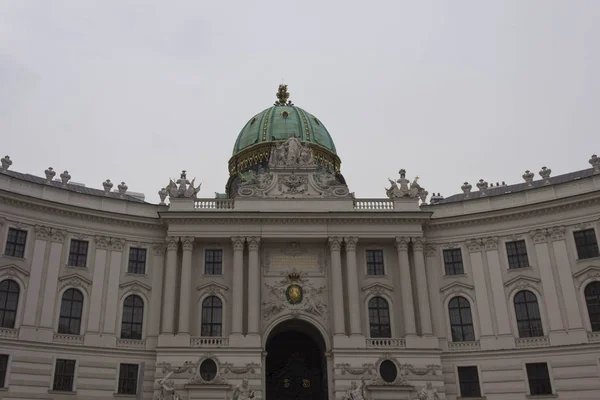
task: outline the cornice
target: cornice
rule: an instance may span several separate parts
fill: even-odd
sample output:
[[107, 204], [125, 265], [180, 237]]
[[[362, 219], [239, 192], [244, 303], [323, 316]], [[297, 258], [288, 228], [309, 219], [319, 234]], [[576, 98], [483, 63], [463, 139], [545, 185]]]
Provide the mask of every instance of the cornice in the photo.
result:
[[501, 209], [437, 218], [431, 218], [424, 226], [424, 230], [437, 230], [485, 224], [493, 222], [498, 222], [516, 220], [580, 208], [592, 205], [596, 205], [600, 204], [600, 192], [597, 191], [558, 199], [554, 199], [543, 202]]
[[151, 229], [164, 229], [163, 222], [159, 219], [158, 214], [156, 219], [114, 212], [102, 211], [60, 203], [45, 199], [40, 199], [28, 196], [0, 190], [0, 204], [5, 204], [25, 209], [30, 209], [64, 217], [71, 217], [81, 221], [92, 221]]

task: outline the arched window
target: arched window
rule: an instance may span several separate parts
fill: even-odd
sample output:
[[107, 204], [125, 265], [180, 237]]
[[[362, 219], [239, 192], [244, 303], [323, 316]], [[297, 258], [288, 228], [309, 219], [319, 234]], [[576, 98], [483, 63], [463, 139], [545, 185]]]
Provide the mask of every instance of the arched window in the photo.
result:
[[588, 284], [585, 289], [584, 293], [591, 325], [592, 331], [600, 331], [600, 282], [596, 281]]
[[211, 336], [215, 337], [222, 336], [222, 302], [217, 296], [210, 296], [203, 300], [202, 307], [201, 330], [201, 336]]
[[369, 314], [370, 336], [372, 338], [387, 338], [391, 337], [390, 319], [388, 302], [383, 297], [374, 297], [369, 300], [368, 306]]
[[144, 308], [143, 300], [138, 295], [131, 295], [124, 299], [121, 329], [121, 338], [126, 339], [135, 339], [139, 340], [142, 339], [142, 332]]
[[542, 326], [540, 313], [537, 298], [532, 292], [525, 290], [517, 293], [514, 298], [514, 302], [517, 324], [518, 325], [519, 337], [536, 337], [544, 335]]
[[81, 322], [83, 306], [83, 295], [78, 289], [69, 289], [64, 292], [61, 303], [60, 315], [58, 333], [77, 335], [81, 334], [80, 333]]
[[15, 327], [16, 315], [20, 290], [19, 285], [13, 280], [8, 279], [0, 282], [0, 327], [5, 328], [9, 328], [11, 329]]
[[470, 304], [468, 300], [463, 297], [459, 296], [451, 299], [448, 305], [450, 322], [453, 342], [474, 341], [475, 339], [472, 317]]

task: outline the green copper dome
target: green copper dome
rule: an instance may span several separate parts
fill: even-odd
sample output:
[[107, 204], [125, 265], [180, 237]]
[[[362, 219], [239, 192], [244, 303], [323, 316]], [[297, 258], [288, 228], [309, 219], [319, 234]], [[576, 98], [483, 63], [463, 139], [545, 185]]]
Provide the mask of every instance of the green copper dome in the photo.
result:
[[301, 141], [319, 145], [336, 154], [335, 145], [329, 133], [321, 121], [313, 115], [287, 101], [289, 94], [287, 90], [287, 85], [281, 85], [277, 96], [279, 100], [271, 107], [259, 113], [248, 121], [239, 134], [234, 146], [233, 155], [237, 154], [241, 151], [254, 145], [265, 142], [283, 141], [295, 134]]

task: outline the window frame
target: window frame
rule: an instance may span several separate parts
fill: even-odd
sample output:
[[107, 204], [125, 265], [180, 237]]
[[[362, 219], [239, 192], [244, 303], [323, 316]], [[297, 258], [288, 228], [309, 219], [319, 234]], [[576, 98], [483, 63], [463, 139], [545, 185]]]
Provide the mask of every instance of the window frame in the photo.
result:
[[[87, 268], [89, 253], [90, 255], [90, 241], [83, 239], [75, 238], [71, 238], [70, 241], [67, 256], [67, 266], [70, 267]], [[85, 250], [85, 254], [79, 251], [82, 243], [86, 243]], [[79, 244], [76, 252], [73, 251], [73, 246], [75, 242]], [[72, 263], [72, 257], [75, 257], [76, 263]], [[83, 265], [78, 265], [81, 260], [83, 260]]]
[[[224, 276], [224, 259], [225, 253], [223, 248], [215, 247], [208, 247], [203, 249], [203, 275], [210, 276]], [[208, 252], [220, 252], [221, 257], [220, 264], [220, 273], [214, 273], [214, 271], [210, 273], [207, 272], [208, 258]], [[212, 263], [214, 264], [214, 260]]]
[[[121, 395], [129, 396], [133, 396], [138, 394], [138, 389], [140, 381], [140, 375], [141, 369], [139, 363], [133, 363], [125, 362], [123, 363], [119, 363], [118, 367], [116, 387], [116, 394]], [[136, 366], [136, 373], [134, 389], [134, 393], [122, 392], [121, 389], [122, 388], [121, 384], [123, 380], [132, 380], [129, 378], [122, 378], [121, 375], [124, 366]]]
[[[392, 313], [390, 304], [390, 300], [385, 296], [379, 295], [373, 295], [368, 298], [366, 302], [366, 307], [367, 311], [366, 316], [367, 329], [369, 338], [378, 339], [388, 339], [393, 337], [392, 320]], [[371, 326], [372, 326], [370, 315], [371, 317], [371, 302], [375, 299], [380, 299], [384, 300], [387, 306], [387, 314], [389, 332], [389, 336], [372, 336]], [[381, 325], [386, 326], [380, 322], [376, 325], [380, 327], [379, 329], [381, 332]], [[379, 319], [381, 316], [378, 312]], [[377, 310], [381, 310], [378, 307]]]
[[[555, 385], [552, 374], [552, 370], [550, 360], [541, 359], [543, 360], [536, 359], [538, 360], [523, 360], [523, 369], [526, 387], [528, 396], [538, 396], [542, 397], [547, 396], [552, 396], [556, 394], [555, 389]], [[531, 390], [531, 386], [528, 372], [527, 367], [528, 364], [546, 364], [548, 375], [548, 379], [550, 386], [551, 392], [546, 394], [532, 394]]]
[[[598, 242], [598, 237], [596, 233], [596, 229], [593, 227], [589, 227], [591, 228], [587, 228], [573, 231], [573, 235], [572, 236], [574, 241], [575, 249], [578, 261], [583, 260], [600, 257], [600, 250]], [[592, 248], [595, 248], [595, 253], [592, 255], [584, 254], [587, 255], [583, 258], [578, 245], [578, 241], [577, 234], [585, 233], [590, 231], [593, 232], [591, 236], [596, 243], [583, 243], [586, 247], [584, 252], [590, 252], [589, 246], [592, 246]]]
[[[142, 246], [130, 246], [128, 250], [127, 267], [127, 274], [142, 275], [147, 275], [148, 257], [149, 252], [147, 248]], [[137, 256], [139, 259], [139, 253], [142, 249], [144, 253], [144, 258], [143, 262], [138, 259], [132, 260], [132, 251], [137, 252]], [[141, 273], [136, 269], [141, 266]], [[132, 267], [132, 261], [135, 265], [132, 271], [131, 265]]]
[[[462, 398], [469, 399], [469, 398], [478, 399], [485, 398], [481, 376], [481, 369], [478, 364], [468, 363], [462, 363], [454, 365], [455, 371], [456, 383], [458, 391], [458, 398]], [[478, 384], [479, 392], [479, 396], [463, 396], [459, 368], [475, 368], [477, 373]]]
[[[12, 329], [16, 329], [18, 326], [18, 320], [20, 313], [20, 305], [21, 301], [22, 289], [21, 284], [17, 280], [10, 276], [8, 276], [4, 279], [0, 279], [0, 284], [1, 286], [4, 282], [8, 282], [9, 287], [7, 289], [7, 294], [12, 293], [8, 291], [10, 288], [11, 282], [15, 284], [18, 290], [17, 294], [16, 305], [14, 310], [10, 310], [7, 312], [14, 312], [14, 317], [13, 321], [12, 326], [4, 326], [4, 320], [5, 312], [0, 314], [0, 328]], [[8, 302], [8, 294], [6, 297], [6, 302]], [[0, 303], [0, 307], [2, 306]]]
[[[200, 299], [200, 314], [199, 318], [200, 326], [200, 337], [224, 337], [225, 335], [224, 329], [225, 313], [225, 303], [224, 299], [216, 294], [209, 294]], [[221, 303], [221, 308], [220, 335], [213, 335], [215, 334], [205, 335], [203, 332], [203, 326], [205, 325], [203, 321], [204, 309], [204, 302], [210, 298], [214, 298], [218, 299]], [[212, 314], [211, 312], [211, 321], [209, 325], [211, 333], [214, 333], [212, 327], [218, 324], [212, 322]], [[212, 310], [214, 307], [211, 307]]]
[[[462, 255], [463, 252], [461, 247], [454, 248], [448, 248], [442, 249], [442, 264], [444, 276], [458, 276], [465, 275], [465, 266], [464, 259]], [[460, 259], [460, 264], [461, 268], [460, 273], [456, 273], [456, 267], [459, 263], [459, 261], [455, 260], [454, 253], [458, 252]], [[452, 260], [447, 263], [446, 258], [446, 254], [452, 254], [451, 258]], [[448, 265], [451, 265], [453, 269], [449, 271]]]
[[[120, 304], [120, 319], [119, 324], [120, 328], [119, 339], [136, 340], [143, 340], [145, 337], [145, 328], [146, 316], [147, 302], [144, 296], [143, 296], [138, 293], [127, 292], [122, 298]], [[141, 307], [142, 320], [141, 324], [133, 322], [124, 322], [125, 305], [125, 301], [132, 296], [139, 298], [142, 302]], [[140, 338], [127, 337], [123, 337], [123, 324], [126, 323], [132, 326], [136, 325], [140, 325]], [[135, 312], [136, 305], [133, 306]]]
[[[581, 292], [583, 299], [583, 305], [586, 311], [587, 320], [589, 324], [589, 330], [592, 332], [600, 332], [600, 290], [598, 292], [596, 295], [597, 304], [596, 307], [598, 307], [597, 320], [595, 323], [592, 319], [592, 315], [590, 312], [590, 308], [588, 302], [588, 297], [586, 293], [587, 289], [591, 285], [598, 285], [600, 289], [600, 280], [590, 280], [582, 284]], [[598, 325], [595, 327], [598, 329], [594, 329], [594, 325]]]
[[[86, 321], [85, 318], [86, 314], [85, 310], [87, 297], [86, 296], [85, 291], [78, 288], [69, 286], [64, 289], [60, 294], [58, 305], [58, 311], [57, 328], [56, 332], [60, 334], [75, 335], [80, 336], [83, 334]], [[77, 333], [60, 332], [61, 327], [62, 309], [62, 302], [65, 295], [68, 290], [74, 290], [79, 292], [82, 296], [81, 315], [79, 319], [80, 326], [79, 327], [79, 332]], [[72, 317], [69, 317], [71, 321]], [[72, 305], [71, 308], [72, 311]], [[69, 325], [70, 327], [70, 321]]]
[[[78, 373], [78, 367], [79, 363], [77, 358], [65, 358], [55, 357], [53, 360], [53, 371], [51, 376], [50, 385], [50, 392], [61, 393], [76, 393], [76, 380]], [[60, 361], [71, 361], [74, 363], [73, 370], [73, 375], [72, 379], [71, 390], [67, 391], [67, 390], [56, 389], [55, 386], [55, 379], [56, 381], [58, 362]]]
[[[0, 354], [0, 357], [5, 356], [6, 356], [6, 367], [4, 371], [4, 380], [3, 384], [0, 385], [0, 389], [8, 389], [10, 384], [9, 382], [10, 378], [11, 370], [12, 353], [8, 352]], [[0, 374], [0, 383], [2, 383], [1, 376]]]
[[[456, 343], [477, 341], [477, 335], [475, 329], [475, 320], [473, 314], [473, 308], [470, 299], [463, 295], [459, 293], [451, 297], [447, 302], [446, 308], [449, 325], [451, 342]], [[451, 302], [456, 299], [457, 299], [459, 303], [459, 307], [457, 308], [459, 311], [460, 324], [452, 324], [451, 307]], [[460, 306], [460, 300], [466, 301], [469, 311], [471, 322], [468, 324], [463, 323], [462, 318], [462, 314], [460, 311], [467, 308]], [[470, 340], [464, 340], [464, 331], [463, 326], [467, 326], [469, 325], [471, 326], [472, 334], [473, 338]], [[455, 340], [453, 326], [460, 326], [461, 330], [462, 340]]]
[[[510, 240], [505, 242], [505, 248], [507, 260], [508, 270], [517, 270], [525, 268], [531, 268], [531, 263], [529, 257], [527, 243], [526, 239], [518, 239], [514, 240]], [[509, 246], [514, 246], [514, 252], [515, 253], [511, 254], [511, 250], [509, 250]], [[522, 244], [522, 248], [519, 248], [519, 244], [523, 243]]]
[[[546, 334], [544, 319], [543, 309], [540, 303], [540, 294], [530, 288], [529, 288], [515, 290], [511, 297], [512, 308], [517, 337], [518, 338], [523, 338], [544, 337]], [[515, 300], [518, 294], [523, 292], [529, 292], [535, 296], [539, 315], [539, 322], [541, 331], [541, 335], [536, 336], [534, 335], [525, 336], [521, 334], [521, 331], [519, 327], [519, 321], [517, 313], [516, 304]], [[527, 314], [529, 317], [529, 310], [526, 305]], [[532, 303], [526, 301], [525, 305]], [[526, 321], [530, 321], [533, 319], [529, 318]], [[528, 323], [531, 325], [531, 322]], [[531, 330], [531, 326], [529, 329]]]
[[[386, 266], [385, 253], [384, 249], [379, 247], [369, 247], [364, 249], [365, 275], [371, 277], [385, 277], [387, 274]], [[375, 261], [372, 262], [373, 266], [373, 274], [369, 268], [369, 255], [370, 253], [374, 254], [378, 251], [381, 255], [381, 262], [379, 263], [375, 256]], [[381, 270], [378, 269], [380, 266]]]
[[[15, 258], [22, 259], [26, 259], [27, 252], [28, 248], [29, 240], [31, 233], [29, 229], [23, 227], [19, 227], [15, 225], [9, 225], [6, 230], [6, 234], [3, 246], [2, 256]], [[15, 250], [13, 250], [12, 254], [7, 254], [11, 229], [18, 232], [25, 232], [25, 237], [23, 245], [22, 243], [23, 249], [23, 254], [20, 256], [15, 254]], [[19, 243], [15, 243], [15, 245], [22, 245]]]

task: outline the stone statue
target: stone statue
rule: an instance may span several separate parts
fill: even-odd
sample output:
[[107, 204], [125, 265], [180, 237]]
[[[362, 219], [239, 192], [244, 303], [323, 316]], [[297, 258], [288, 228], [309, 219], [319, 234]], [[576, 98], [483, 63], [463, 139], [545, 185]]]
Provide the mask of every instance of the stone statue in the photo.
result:
[[168, 379], [174, 374], [174, 371], [169, 371], [163, 378], [159, 379], [157, 383], [160, 389], [160, 393], [155, 397], [155, 400], [181, 400], [181, 397], [177, 394], [175, 390], [173, 381]]
[[427, 382], [425, 388], [420, 389], [417, 393], [417, 398], [420, 400], [440, 400], [440, 398], [437, 393], [436, 389], [434, 389], [431, 382]]
[[404, 197], [415, 198], [419, 198], [425, 205], [426, 198], [429, 193], [418, 184], [418, 177], [415, 177], [412, 183], [406, 178], [406, 172], [403, 168], [399, 171], [400, 177], [396, 182], [388, 178], [388, 180], [390, 183], [390, 187], [386, 188], [386, 192], [387, 196], [391, 199]]
[[302, 149], [302, 144], [298, 138], [294, 135], [289, 138], [286, 142], [288, 148], [287, 153], [287, 165], [290, 166], [298, 164], [298, 160], [300, 155], [301, 147]]
[[305, 167], [313, 167], [314, 165], [314, 161], [312, 155], [311, 155], [307, 145], [303, 145], [301, 149], [299, 159], [299, 165]]
[[249, 399], [260, 400], [261, 397], [255, 395], [255, 391], [250, 389], [248, 382], [248, 379], [244, 378], [241, 384], [236, 387], [233, 393], [232, 400], [251, 400]]
[[185, 169], [183, 170], [179, 179], [175, 183], [171, 178], [166, 189], [166, 190], [170, 198], [196, 198], [197, 193], [200, 191], [201, 183], [196, 187], [194, 186], [195, 178], [190, 182], [187, 178]]
[[361, 379], [361, 386], [359, 387], [356, 382], [357, 381], [351, 381], [351, 386], [343, 397], [342, 400], [366, 400], [365, 386], [364, 379]]
[[269, 168], [283, 168], [306, 167], [314, 167], [314, 161], [307, 144], [303, 144], [294, 134], [283, 143], [276, 145], [276, 147], [272, 149], [269, 159]]

